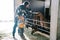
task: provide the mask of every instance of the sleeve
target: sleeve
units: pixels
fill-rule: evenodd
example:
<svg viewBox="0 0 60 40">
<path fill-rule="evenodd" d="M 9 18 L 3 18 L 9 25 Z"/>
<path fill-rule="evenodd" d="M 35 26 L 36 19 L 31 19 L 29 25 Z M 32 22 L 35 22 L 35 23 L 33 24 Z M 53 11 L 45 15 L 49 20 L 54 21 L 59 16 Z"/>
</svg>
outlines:
<svg viewBox="0 0 60 40">
<path fill-rule="evenodd" d="M 16 13 L 19 17 L 21 14 L 21 10 L 19 6 L 16 10 Z"/>
<path fill-rule="evenodd" d="M 22 9 L 21 5 L 20 8 L 19 6 L 16 10 L 16 14 L 19 16 L 25 16 L 26 15 L 26 11 Z"/>
</svg>

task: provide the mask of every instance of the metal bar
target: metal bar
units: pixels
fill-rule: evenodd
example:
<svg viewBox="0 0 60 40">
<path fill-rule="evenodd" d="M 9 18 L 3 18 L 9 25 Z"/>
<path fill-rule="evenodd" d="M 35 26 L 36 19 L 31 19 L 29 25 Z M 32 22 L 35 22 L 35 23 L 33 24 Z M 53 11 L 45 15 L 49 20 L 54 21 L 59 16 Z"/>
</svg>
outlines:
<svg viewBox="0 0 60 40">
<path fill-rule="evenodd" d="M 29 21 L 25 22 L 28 23 L 35 25 L 41 26 L 41 25 L 35 24 L 31 22 L 27 22 Z M 46 29 L 46 27 L 47 26 L 43 26 L 41 27 L 45 27 Z M 50 29 L 48 26 L 47 28 Z"/>
<path fill-rule="evenodd" d="M 45 23 L 50 24 L 50 22 L 41 21 L 32 19 L 27 18 L 27 20 L 31 20 L 39 22 L 41 22 Z"/>
<path fill-rule="evenodd" d="M 44 31 L 50 33 L 50 32 L 40 28 L 37 28 Z M 26 25 L 33 26 L 29 24 L 28 24 Z"/>
</svg>

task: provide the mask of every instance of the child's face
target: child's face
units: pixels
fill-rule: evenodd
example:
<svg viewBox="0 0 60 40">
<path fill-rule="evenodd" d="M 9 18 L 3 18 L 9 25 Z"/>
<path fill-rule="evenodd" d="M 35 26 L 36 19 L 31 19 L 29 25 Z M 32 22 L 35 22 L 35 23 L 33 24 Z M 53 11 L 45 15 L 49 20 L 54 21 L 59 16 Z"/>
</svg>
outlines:
<svg viewBox="0 0 60 40">
<path fill-rule="evenodd" d="M 17 17 L 21 20 L 24 20 L 24 17 L 22 16 Z"/>
<path fill-rule="evenodd" d="M 26 8 L 29 8 L 30 5 L 28 5 L 30 4 L 26 5 Z"/>
</svg>

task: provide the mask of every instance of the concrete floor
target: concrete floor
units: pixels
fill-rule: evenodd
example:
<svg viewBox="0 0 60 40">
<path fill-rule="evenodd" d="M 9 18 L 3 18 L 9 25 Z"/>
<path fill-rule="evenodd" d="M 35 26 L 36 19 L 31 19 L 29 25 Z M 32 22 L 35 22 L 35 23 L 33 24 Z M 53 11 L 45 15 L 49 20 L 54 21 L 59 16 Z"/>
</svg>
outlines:
<svg viewBox="0 0 60 40">
<path fill-rule="evenodd" d="M 14 22 L 10 22 L 6 21 L 7 22 L 0 22 L 0 40 L 14 40 L 12 36 L 12 33 Z M 17 28 L 15 36 L 18 40 L 22 40 L 20 36 L 18 34 L 18 28 Z M 30 40 L 29 39 L 24 33 L 26 40 Z"/>
<path fill-rule="evenodd" d="M 30 28 L 26 29 L 28 28 L 25 28 L 25 33 L 27 36 L 27 38 L 28 36 L 30 40 L 48 40 L 50 39 L 46 37 L 41 35 L 42 34 L 36 33 L 35 32 L 32 36 L 31 33 L 32 29 Z"/>
<path fill-rule="evenodd" d="M 0 22 L 0 40 L 14 40 L 12 36 L 12 32 L 14 23 L 12 22 Z M 30 28 L 26 29 L 28 28 L 23 28 L 25 29 L 24 34 L 27 40 L 49 40 L 49 38 L 47 38 L 39 34 L 37 34 L 31 35 L 31 29 Z M 16 36 L 15 37 L 19 40 L 21 40 L 20 35 L 19 37 L 18 33 L 16 29 Z M 17 29 L 18 29 L 18 28 L 17 27 Z M 28 31 L 27 32 L 27 30 L 28 30 Z"/>
</svg>

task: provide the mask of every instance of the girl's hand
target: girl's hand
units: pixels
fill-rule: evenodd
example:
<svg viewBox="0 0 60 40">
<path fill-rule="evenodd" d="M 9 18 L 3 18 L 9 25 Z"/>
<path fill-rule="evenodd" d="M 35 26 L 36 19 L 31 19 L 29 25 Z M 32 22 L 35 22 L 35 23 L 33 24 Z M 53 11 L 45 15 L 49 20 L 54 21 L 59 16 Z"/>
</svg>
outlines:
<svg viewBox="0 0 60 40">
<path fill-rule="evenodd" d="M 18 16 L 18 20 L 19 19 L 23 21 L 24 19 L 24 17 L 22 16 Z"/>
</svg>

